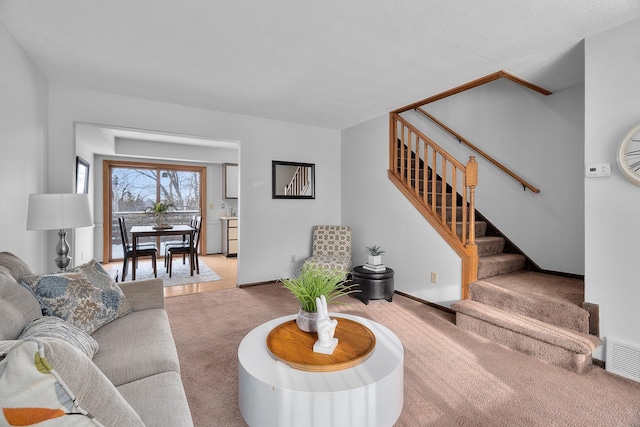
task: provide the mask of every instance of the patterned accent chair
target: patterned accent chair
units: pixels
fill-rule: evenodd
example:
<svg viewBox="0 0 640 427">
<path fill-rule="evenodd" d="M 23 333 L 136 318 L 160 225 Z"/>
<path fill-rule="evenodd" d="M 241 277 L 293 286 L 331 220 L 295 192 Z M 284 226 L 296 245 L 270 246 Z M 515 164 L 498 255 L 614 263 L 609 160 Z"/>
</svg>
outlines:
<svg viewBox="0 0 640 427">
<path fill-rule="evenodd" d="M 313 227 L 312 248 L 312 256 L 305 261 L 303 267 L 312 266 L 334 270 L 341 270 L 349 273 L 351 269 L 351 228 L 348 226 L 335 226 L 319 225 Z"/>
</svg>

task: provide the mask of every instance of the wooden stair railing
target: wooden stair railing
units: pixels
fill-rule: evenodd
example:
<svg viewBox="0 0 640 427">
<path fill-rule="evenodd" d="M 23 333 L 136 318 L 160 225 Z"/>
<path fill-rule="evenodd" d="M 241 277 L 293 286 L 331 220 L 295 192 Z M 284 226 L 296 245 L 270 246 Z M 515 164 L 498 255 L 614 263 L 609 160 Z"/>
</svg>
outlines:
<svg viewBox="0 0 640 427">
<path fill-rule="evenodd" d="M 501 70 L 424 99 L 393 111 L 391 112 L 398 114 L 410 110 L 416 110 L 431 120 L 458 140 L 468 146 L 500 169 L 519 182 L 526 191 L 527 188 L 536 193 L 540 193 L 539 189 L 530 184 L 473 144 L 435 118 L 420 107 L 425 105 L 491 82 L 503 78 L 546 96 L 551 95 L 551 91 L 524 80 L 503 70 Z"/>
<path fill-rule="evenodd" d="M 475 190 L 478 180 L 478 166 L 474 156 L 470 156 L 468 163 L 464 166 L 399 115 L 404 112 L 415 109 L 430 119 L 491 162 L 534 193 L 541 191 L 528 183 L 421 108 L 425 105 L 499 79 L 504 78 L 546 96 L 552 92 L 501 70 L 390 112 L 389 141 L 389 178 L 449 244 L 462 259 L 462 299 L 468 299 L 468 285 L 477 279 L 478 267 L 478 256 L 475 241 Z M 458 208 L 462 210 L 460 227 L 456 226 Z M 437 205 L 437 199 L 441 199 L 441 206 Z M 449 224 L 447 212 L 451 212 Z M 440 180 L 440 189 L 436 184 Z M 451 197 L 446 197 L 450 190 Z"/>
<path fill-rule="evenodd" d="M 389 166 L 388 177 L 448 243 L 461 258 L 462 266 L 462 299 L 468 298 L 468 285 L 477 279 L 478 262 L 477 249 L 475 242 L 475 188 L 477 184 L 477 163 L 472 155 L 465 166 L 455 159 L 429 138 L 396 113 L 390 113 L 390 122 Z M 457 211 L 461 209 L 461 218 L 458 222 Z"/>
<path fill-rule="evenodd" d="M 296 170 L 289 184 L 285 186 L 284 193 L 286 195 L 302 195 L 306 194 L 310 184 L 309 168 L 299 166 Z"/>
<path fill-rule="evenodd" d="M 399 114 L 406 111 L 412 110 L 416 108 L 445 98 L 502 78 L 509 80 L 522 86 L 546 96 L 552 94 L 552 92 L 539 86 L 535 85 L 509 73 L 501 70 L 488 75 L 432 96 L 392 111 L 392 113 L 396 113 Z"/>
</svg>

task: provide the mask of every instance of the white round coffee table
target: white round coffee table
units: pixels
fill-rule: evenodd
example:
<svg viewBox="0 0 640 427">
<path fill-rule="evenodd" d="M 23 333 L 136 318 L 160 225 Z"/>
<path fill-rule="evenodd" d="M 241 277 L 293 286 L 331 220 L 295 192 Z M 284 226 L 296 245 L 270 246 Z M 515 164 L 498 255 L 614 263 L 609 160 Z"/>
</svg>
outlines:
<svg viewBox="0 0 640 427">
<path fill-rule="evenodd" d="M 375 347 L 368 358 L 359 365 L 346 369 L 328 372 L 313 372 L 295 369 L 271 356 L 267 348 L 266 340 L 270 331 L 285 322 L 295 318 L 295 314 L 272 320 L 257 327 L 245 336 L 238 349 L 239 371 L 239 405 L 242 416 L 249 426 L 297 427 L 306 426 L 322 427 L 361 426 L 392 426 L 398 419 L 403 407 L 403 366 L 404 350 L 401 342 L 389 329 L 371 320 L 346 314 L 329 313 L 332 318 L 345 318 L 361 323 L 372 331 L 375 336 Z"/>
</svg>

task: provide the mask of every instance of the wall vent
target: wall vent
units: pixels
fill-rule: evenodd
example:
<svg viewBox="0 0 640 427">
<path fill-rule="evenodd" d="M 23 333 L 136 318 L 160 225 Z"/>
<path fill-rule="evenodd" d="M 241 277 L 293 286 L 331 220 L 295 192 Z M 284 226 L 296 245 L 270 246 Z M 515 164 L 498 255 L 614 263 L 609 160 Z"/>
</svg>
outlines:
<svg viewBox="0 0 640 427">
<path fill-rule="evenodd" d="M 606 342 L 606 369 L 611 372 L 625 377 L 640 382 L 640 348 L 635 347 L 617 340 L 607 337 Z"/>
</svg>

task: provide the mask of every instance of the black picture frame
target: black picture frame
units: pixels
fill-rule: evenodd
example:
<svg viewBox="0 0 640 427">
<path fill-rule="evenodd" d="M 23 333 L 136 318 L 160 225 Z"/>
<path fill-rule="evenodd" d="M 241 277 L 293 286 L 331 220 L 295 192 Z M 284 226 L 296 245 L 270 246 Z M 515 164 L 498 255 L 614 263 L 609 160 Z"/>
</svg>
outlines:
<svg viewBox="0 0 640 427">
<path fill-rule="evenodd" d="M 272 199 L 315 199 L 315 164 L 309 163 L 282 161 L 272 160 Z"/>
<path fill-rule="evenodd" d="M 89 162 L 78 156 L 76 158 L 76 193 L 81 194 L 88 194 L 89 186 L 89 174 L 90 166 Z"/>
</svg>

